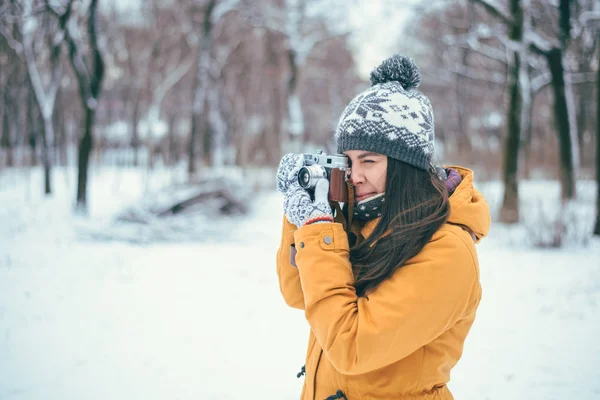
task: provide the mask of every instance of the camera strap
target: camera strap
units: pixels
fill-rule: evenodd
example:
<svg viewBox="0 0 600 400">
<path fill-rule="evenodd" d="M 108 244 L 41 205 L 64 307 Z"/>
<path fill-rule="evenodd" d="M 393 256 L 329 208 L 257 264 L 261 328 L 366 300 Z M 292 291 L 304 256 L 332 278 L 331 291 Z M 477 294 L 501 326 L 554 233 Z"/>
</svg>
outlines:
<svg viewBox="0 0 600 400">
<path fill-rule="evenodd" d="M 349 233 L 351 231 L 353 214 L 354 214 L 355 195 L 354 190 L 354 186 L 349 182 L 347 182 L 348 192 L 348 208 L 347 227 L 346 231 Z"/>
<path fill-rule="evenodd" d="M 336 204 L 332 204 L 332 208 L 335 209 L 335 221 L 341 223 L 347 233 L 351 232 L 353 214 L 354 212 L 354 186 L 347 182 L 348 204 L 347 211 L 347 216 L 343 213 L 339 202 L 333 202 Z"/>
</svg>

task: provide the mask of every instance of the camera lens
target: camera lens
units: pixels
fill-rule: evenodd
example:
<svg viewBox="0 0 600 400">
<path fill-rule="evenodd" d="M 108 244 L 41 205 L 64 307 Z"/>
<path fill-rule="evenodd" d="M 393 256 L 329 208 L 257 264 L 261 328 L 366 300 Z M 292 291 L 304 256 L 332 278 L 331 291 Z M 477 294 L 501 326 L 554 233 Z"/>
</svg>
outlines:
<svg viewBox="0 0 600 400">
<path fill-rule="evenodd" d="M 305 189 L 311 189 L 315 187 L 318 180 L 321 179 L 327 179 L 327 173 L 324 167 L 320 165 L 312 165 L 310 166 L 306 166 L 301 168 L 298 175 L 298 181 L 301 187 Z"/>
</svg>

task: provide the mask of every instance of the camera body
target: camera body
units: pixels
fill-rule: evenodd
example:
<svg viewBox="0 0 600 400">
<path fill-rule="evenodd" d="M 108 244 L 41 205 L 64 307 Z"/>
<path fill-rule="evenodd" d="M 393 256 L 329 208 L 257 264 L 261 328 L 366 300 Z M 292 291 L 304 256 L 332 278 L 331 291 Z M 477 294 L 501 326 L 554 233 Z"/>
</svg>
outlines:
<svg viewBox="0 0 600 400">
<path fill-rule="evenodd" d="M 347 174 L 349 170 L 346 156 L 342 154 L 336 154 L 330 155 L 321 151 L 313 154 L 309 153 L 304 153 L 304 167 L 301 168 L 298 175 L 298 181 L 300 185 L 314 196 L 314 189 L 319 180 L 324 179 L 329 180 L 329 201 L 342 202 L 346 203 L 348 201 Z"/>
</svg>

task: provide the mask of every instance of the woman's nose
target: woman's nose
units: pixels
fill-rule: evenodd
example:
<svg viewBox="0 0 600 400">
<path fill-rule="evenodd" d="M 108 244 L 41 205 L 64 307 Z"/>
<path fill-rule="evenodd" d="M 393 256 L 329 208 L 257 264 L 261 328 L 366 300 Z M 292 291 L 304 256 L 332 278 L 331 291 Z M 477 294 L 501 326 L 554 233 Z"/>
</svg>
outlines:
<svg viewBox="0 0 600 400">
<path fill-rule="evenodd" d="M 350 173 L 350 177 L 351 183 L 355 186 L 364 183 L 364 176 L 361 171 L 357 168 L 351 168 Z"/>
</svg>

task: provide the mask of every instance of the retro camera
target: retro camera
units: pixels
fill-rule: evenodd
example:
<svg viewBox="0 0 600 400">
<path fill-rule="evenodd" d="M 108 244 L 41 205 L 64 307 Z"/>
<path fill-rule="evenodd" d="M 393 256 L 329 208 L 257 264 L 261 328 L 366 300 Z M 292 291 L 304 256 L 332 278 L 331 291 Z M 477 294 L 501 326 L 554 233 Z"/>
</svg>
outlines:
<svg viewBox="0 0 600 400">
<path fill-rule="evenodd" d="M 346 184 L 347 180 L 348 164 L 346 155 L 338 154 L 330 155 L 320 151 L 314 154 L 304 153 L 304 167 L 301 168 L 298 175 L 298 183 L 313 196 L 316 185 L 319 180 L 324 179 L 329 180 L 329 200 L 337 202 L 348 202 L 348 189 Z"/>
</svg>

